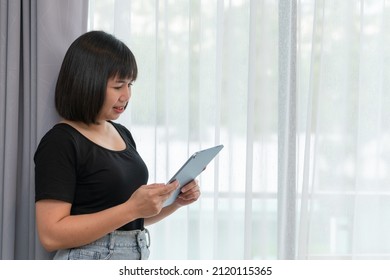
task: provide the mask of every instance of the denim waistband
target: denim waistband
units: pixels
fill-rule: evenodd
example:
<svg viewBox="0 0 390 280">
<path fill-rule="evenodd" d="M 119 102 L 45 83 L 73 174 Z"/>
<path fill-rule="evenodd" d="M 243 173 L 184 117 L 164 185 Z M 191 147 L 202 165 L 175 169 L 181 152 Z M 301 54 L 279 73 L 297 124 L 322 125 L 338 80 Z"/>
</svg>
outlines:
<svg viewBox="0 0 390 280">
<path fill-rule="evenodd" d="M 113 249 L 116 247 L 135 247 L 133 246 L 141 247 L 146 245 L 148 249 L 150 246 L 150 237 L 149 232 L 146 228 L 143 230 L 119 231 L 114 231 L 91 243 L 88 245 L 107 246 L 111 249 Z"/>
</svg>

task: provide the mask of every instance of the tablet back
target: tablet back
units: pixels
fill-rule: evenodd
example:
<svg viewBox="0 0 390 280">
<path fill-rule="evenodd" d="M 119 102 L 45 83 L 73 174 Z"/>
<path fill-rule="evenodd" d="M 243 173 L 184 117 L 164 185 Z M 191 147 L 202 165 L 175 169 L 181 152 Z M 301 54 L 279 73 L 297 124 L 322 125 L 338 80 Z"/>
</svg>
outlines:
<svg viewBox="0 0 390 280">
<path fill-rule="evenodd" d="M 180 194 L 182 187 L 188 183 L 196 178 L 206 167 L 215 157 L 221 150 L 223 147 L 223 145 L 219 145 L 214 147 L 199 151 L 193 154 L 177 172 L 168 182 L 169 183 L 174 182 L 172 181 L 179 180 L 180 186 L 164 204 L 164 206 L 170 205 L 171 203 L 175 201 L 176 197 Z"/>
</svg>

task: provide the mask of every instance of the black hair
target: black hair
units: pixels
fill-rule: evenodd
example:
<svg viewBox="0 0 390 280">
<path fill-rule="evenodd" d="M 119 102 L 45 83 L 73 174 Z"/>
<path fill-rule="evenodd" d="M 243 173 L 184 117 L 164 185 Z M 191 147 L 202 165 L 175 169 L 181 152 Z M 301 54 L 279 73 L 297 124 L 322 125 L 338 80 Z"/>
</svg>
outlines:
<svg viewBox="0 0 390 280">
<path fill-rule="evenodd" d="M 108 79 L 118 76 L 118 78 L 136 80 L 138 71 L 135 57 L 128 47 L 121 41 L 116 38 L 112 35 L 101 31 L 90 31 L 77 38 L 71 45 L 65 55 L 59 74 L 55 91 L 55 107 L 60 116 L 68 120 L 76 121 L 80 121 L 86 124 L 91 124 L 96 123 L 96 118 L 102 108 L 105 98 L 107 83 Z"/>
</svg>

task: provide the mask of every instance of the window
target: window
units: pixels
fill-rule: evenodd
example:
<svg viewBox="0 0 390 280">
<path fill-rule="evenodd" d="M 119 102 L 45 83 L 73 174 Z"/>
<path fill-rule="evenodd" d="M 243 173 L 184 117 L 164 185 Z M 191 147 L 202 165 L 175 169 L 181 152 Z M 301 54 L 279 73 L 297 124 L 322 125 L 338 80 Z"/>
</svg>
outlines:
<svg viewBox="0 0 390 280">
<path fill-rule="evenodd" d="M 388 203 L 390 196 L 388 146 L 390 116 L 385 108 L 389 100 L 388 68 L 390 12 L 388 1 L 347 1 L 231 0 L 200 1 L 150 0 L 90 0 L 90 29 L 101 29 L 113 33 L 128 44 L 137 58 L 140 75 L 134 86 L 130 108 L 119 121 L 127 126 L 133 133 L 140 152 L 149 167 L 151 182 L 165 182 L 194 151 L 221 143 L 226 145 L 217 160 L 199 177 L 203 195 L 199 202 L 174 214 L 165 221 L 151 227 L 152 239 L 152 259 L 275 259 L 281 256 L 280 249 L 291 250 L 292 257 L 305 259 L 352 258 L 386 258 L 390 257 Z M 280 171 L 281 162 L 288 160 L 281 144 L 282 117 L 291 112 L 295 120 L 285 119 L 296 145 L 291 145 L 293 159 L 287 167 L 293 176 L 282 177 Z M 280 96 L 280 87 L 295 88 L 280 78 L 284 72 L 296 79 L 296 103 L 290 103 Z M 285 27 L 290 28 L 293 40 L 285 43 L 285 34 L 278 32 Z M 280 210 L 289 215 L 291 229 L 281 230 L 285 222 Z M 288 197 L 282 195 L 281 180 L 289 180 Z M 290 55 L 294 63 L 287 68 L 280 62 Z M 290 236 L 290 248 L 281 248 L 285 236 Z M 292 8 L 292 21 L 285 20 L 284 13 Z"/>
</svg>

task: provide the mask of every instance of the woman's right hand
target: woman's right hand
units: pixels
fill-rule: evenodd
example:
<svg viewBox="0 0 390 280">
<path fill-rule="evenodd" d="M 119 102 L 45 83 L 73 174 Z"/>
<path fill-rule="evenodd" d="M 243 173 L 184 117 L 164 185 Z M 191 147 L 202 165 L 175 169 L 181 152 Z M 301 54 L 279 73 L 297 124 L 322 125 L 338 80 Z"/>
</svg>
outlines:
<svg viewBox="0 0 390 280">
<path fill-rule="evenodd" d="M 179 185 L 179 181 L 175 181 L 169 184 L 157 184 L 144 185 L 137 189 L 132 195 L 127 202 L 129 206 L 136 213 L 139 218 L 146 218 L 154 216 L 160 213 L 164 203 L 176 189 Z"/>
</svg>

